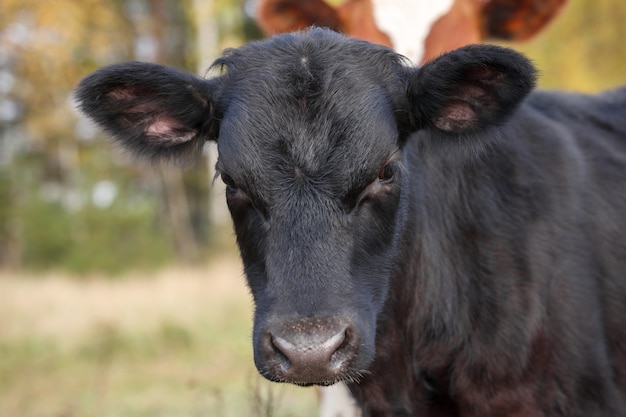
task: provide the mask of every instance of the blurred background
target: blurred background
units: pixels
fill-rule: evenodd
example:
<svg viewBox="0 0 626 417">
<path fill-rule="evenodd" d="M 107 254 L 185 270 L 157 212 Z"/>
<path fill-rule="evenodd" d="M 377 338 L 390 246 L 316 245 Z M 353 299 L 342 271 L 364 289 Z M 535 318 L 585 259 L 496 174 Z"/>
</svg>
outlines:
<svg viewBox="0 0 626 417">
<path fill-rule="evenodd" d="M 130 59 L 156 62 L 202 74 L 223 49 L 263 36 L 254 20 L 255 2 L 240 0 L 2 0 L 0 7 L 0 416 L 313 416 L 317 414 L 315 391 L 267 383 L 257 376 L 251 357 L 251 300 L 245 288 L 230 223 L 218 184 L 212 185 L 215 150 L 208 147 L 204 158 L 191 169 L 141 165 L 110 145 L 103 134 L 74 110 L 71 91 L 82 77 L 102 66 Z M 540 69 L 540 87 L 593 92 L 626 83 L 626 3 L 622 0 L 572 0 L 549 27 L 529 43 L 510 45 L 531 57 Z"/>
</svg>

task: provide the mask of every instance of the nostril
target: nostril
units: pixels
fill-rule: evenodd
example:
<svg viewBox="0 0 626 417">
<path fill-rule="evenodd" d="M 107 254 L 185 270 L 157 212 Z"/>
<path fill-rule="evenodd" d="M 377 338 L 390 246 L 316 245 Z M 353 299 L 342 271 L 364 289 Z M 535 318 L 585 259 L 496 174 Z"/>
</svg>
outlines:
<svg viewBox="0 0 626 417">
<path fill-rule="evenodd" d="M 291 366 L 291 361 L 289 358 L 289 352 L 293 352 L 295 350 L 295 346 L 291 343 L 280 337 L 270 335 L 271 344 L 276 356 L 279 361 L 280 367 L 282 371 L 287 371 Z"/>
<path fill-rule="evenodd" d="M 330 337 L 327 341 L 322 344 L 322 348 L 323 350 L 331 353 L 331 355 L 339 349 L 343 345 L 346 338 L 346 332 L 347 331 L 343 330 Z"/>
<path fill-rule="evenodd" d="M 351 341 L 350 332 L 347 328 L 346 330 L 342 332 L 340 340 L 333 352 L 330 358 L 330 364 L 331 368 L 338 369 L 344 367 L 350 360 L 354 355 L 354 351 L 351 347 Z"/>
</svg>

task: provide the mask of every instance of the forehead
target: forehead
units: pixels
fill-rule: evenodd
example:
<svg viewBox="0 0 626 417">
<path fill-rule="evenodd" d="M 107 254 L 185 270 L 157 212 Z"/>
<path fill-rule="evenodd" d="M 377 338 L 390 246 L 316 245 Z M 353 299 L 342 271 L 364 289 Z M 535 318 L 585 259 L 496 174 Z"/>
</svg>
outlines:
<svg viewBox="0 0 626 417">
<path fill-rule="evenodd" d="M 228 66 L 222 101 L 224 111 L 218 143 L 220 160 L 218 168 L 249 172 L 251 176 L 259 176 L 275 170 L 291 172 L 295 169 L 312 176 L 323 176 L 336 171 L 351 175 L 355 172 L 376 167 L 397 148 L 397 132 L 388 76 L 363 62 L 361 54 L 337 50 L 331 52 L 301 46 L 286 53 L 270 50 L 253 51 L 252 57 L 237 57 L 245 62 Z M 257 55 L 267 55 L 264 62 Z"/>
</svg>

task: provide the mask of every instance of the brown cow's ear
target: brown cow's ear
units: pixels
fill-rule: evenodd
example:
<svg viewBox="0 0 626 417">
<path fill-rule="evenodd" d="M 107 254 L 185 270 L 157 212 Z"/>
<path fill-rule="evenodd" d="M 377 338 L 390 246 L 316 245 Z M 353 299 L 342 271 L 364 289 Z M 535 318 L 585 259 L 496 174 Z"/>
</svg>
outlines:
<svg viewBox="0 0 626 417">
<path fill-rule="evenodd" d="M 323 0 L 261 0 L 257 10 L 257 18 L 259 25 L 264 32 L 271 35 L 273 34 L 296 31 L 304 29 L 310 26 L 325 27 L 337 31 L 341 30 L 341 23 L 337 11 Z"/>
<path fill-rule="evenodd" d="M 521 41 L 526 40 L 534 36 L 548 24 L 561 10 L 567 0 L 491 0 L 486 3 L 481 14 L 483 31 L 486 38 L 491 38 L 512 41 Z"/>
</svg>

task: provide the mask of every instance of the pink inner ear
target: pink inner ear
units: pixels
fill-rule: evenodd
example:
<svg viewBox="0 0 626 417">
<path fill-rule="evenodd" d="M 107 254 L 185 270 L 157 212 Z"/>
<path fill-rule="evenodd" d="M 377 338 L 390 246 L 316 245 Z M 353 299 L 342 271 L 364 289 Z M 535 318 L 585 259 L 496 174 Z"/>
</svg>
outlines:
<svg viewBox="0 0 626 417">
<path fill-rule="evenodd" d="M 449 105 L 444 108 L 440 117 L 436 118 L 434 122 L 435 127 L 441 130 L 449 132 L 463 130 L 472 127 L 475 123 L 476 116 L 469 103 L 463 102 L 457 102 Z"/>
<path fill-rule="evenodd" d="M 171 134 L 173 130 L 180 128 L 173 120 L 162 117 L 157 119 L 147 127 L 147 133 L 157 135 L 167 135 Z"/>
<path fill-rule="evenodd" d="M 125 86 L 125 87 L 112 90 L 105 95 L 112 98 L 116 100 L 124 100 L 128 101 L 136 98 L 138 94 L 137 93 L 134 88 L 129 87 Z"/>
<path fill-rule="evenodd" d="M 146 127 L 145 132 L 146 134 L 153 137 L 158 138 L 161 143 L 174 145 L 186 142 L 194 138 L 197 132 L 194 130 L 189 130 L 178 123 L 173 119 L 162 116 L 157 118 Z"/>
</svg>

